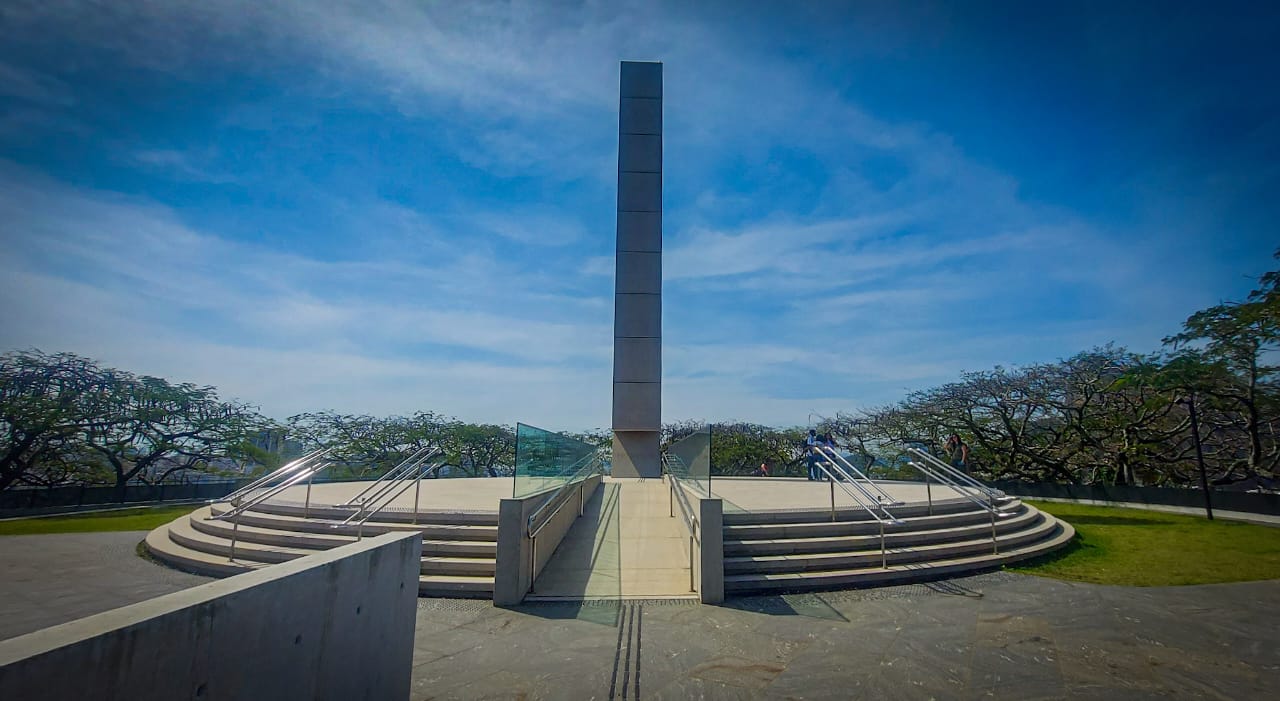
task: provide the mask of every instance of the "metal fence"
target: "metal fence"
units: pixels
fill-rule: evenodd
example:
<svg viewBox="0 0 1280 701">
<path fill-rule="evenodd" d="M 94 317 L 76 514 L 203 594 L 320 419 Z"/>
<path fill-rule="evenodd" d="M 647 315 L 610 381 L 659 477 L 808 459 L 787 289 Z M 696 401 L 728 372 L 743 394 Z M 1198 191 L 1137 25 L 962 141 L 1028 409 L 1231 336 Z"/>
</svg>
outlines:
<svg viewBox="0 0 1280 701">
<path fill-rule="evenodd" d="M 1204 492 L 1198 489 L 1124 486 L 1087 485 L 1048 483 L 1035 483 L 1002 480 L 989 483 L 1010 495 L 1032 498 L 1037 497 L 1120 502 L 1140 504 L 1204 508 Z M 1211 494 L 1213 509 L 1218 510 L 1280 515 L 1280 494 L 1274 494 L 1213 490 Z"/>
<path fill-rule="evenodd" d="M 0 512 L 66 507 L 103 506 L 117 504 L 214 499 L 228 494 L 239 486 L 247 484 L 249 480 L 228 480 L 224 481 L 183 484 L 128 485 L 122 490 L 112 486 L 62 486 L 47 488 L 28 488 L 10 489 L 0 492 Z"/>
</svg>

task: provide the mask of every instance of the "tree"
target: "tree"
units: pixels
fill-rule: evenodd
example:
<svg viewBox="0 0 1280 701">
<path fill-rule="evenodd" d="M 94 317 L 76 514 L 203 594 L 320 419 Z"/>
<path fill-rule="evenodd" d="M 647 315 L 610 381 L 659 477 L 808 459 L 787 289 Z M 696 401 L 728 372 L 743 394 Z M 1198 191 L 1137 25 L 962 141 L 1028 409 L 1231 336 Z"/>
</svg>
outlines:
<svg viewBox="0 0 1280 701">
<path fill-rule="evenodd" d="M 175 385 L 161 378 L 134 375 L 120 371 L 108 371 L 109 379 L 102 392 L 85 396 L 86 416 L 83 435 L 85 447 L 99 455 L 113 469 L 115 486 L 122 491 L 130 480 L 141 477 L 149 481 L 162 481 L 176 471 L 212 469 L 216 460 L 241 458 L 238 448 L 249 436 L 261 429 L 264 420 L 249 405 L 218 400 L 215 388 L 184 383 Z"/>
<path fill-rule="evenodd" d="M 1232 472 L 1240 471 L 1240 478 L 1255 477 L 1261 472 L 1274 473 L 1280 456 L 1280 447 L 1270 429 L 1276 403 L 1278 366 L 1265 362 L 1280 351 L 1280 294 L 1277 290 L 1280 270 L 1262 275 L 1261 286 L 1242 302 L 1226 302 L 1194 313 L 1184 323 L 1182 332 L 1164 339 L 1165 344 L 1173 349 L 1175 355 L 1171 361 L 1186 366 L 1197 366 L 1206 370 L 1197 376 L 1182 372 L 1187 391 L 1217 400 L 1223 408 L 1234 409 L 1238 416 L 1234 423 L 1247 443 L 1247 454 L 1232 466 Z"/>
<path fill-rule="evenodd" d="M 447 424 L 441 432 L 440 443 L 445 452 L 449 464 L 458 466 L 469 476 L 478 477 L 482 476 L 497 477 L 502 467 L 504 472 L 515 464 L 516 436 L 511 427 L 491 424 L 470 424 L 454 420 Z"/>
<path fill-rule="evenodd" d="M 75 471 L 75 457 L 82 445 L 81 431 L 87 419 L 84 397 L 105 391 L 105 374 L 92 360 L 68 353 L 50 355 L 37 350 L 6 353 L 0 357 L 0 441 L 0 490 L 18 483 L 37 484 L 50 481 L 41 478 L 42 472 L 59 474 L 63 480 Z"/>
</svg>

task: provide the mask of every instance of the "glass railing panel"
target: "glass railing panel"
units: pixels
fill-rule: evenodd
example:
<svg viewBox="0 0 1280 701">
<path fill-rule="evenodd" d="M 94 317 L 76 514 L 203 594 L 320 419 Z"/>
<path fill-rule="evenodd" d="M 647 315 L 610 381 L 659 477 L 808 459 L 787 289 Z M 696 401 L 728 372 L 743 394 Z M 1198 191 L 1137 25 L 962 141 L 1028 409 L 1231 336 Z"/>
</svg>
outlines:
<svg viewBox="0 0 1280 701">
<path fill-rule="evenodd" d="M 705 427 L 667 446 L 668 468 L 670 474 L 702 496 L 711 498 L 711 454 L 712 436 L 710 427 Z"/>
<path fill-rule="evenodd" d="M 575 477 L 595 458 L 596 446 L 560 434 L 524 424 L 518 424 L 514 476 L 513 497 L 520 498 L 556 489 Z"/>
</svg>

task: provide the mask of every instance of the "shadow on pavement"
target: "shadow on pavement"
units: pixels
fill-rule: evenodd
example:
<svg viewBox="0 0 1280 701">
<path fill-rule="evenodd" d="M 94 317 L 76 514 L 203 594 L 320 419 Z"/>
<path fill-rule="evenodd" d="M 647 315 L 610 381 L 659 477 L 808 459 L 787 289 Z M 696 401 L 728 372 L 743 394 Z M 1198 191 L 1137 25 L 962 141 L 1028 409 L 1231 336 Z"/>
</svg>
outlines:
<svg viewBox="0 0 1280 701">
<path fill-rule="evenodd" d="M 821 619 L 848 622 L 848 619 L 835 609 L 818 594 L 807 593 L 767 596 L 747 597 L 728 600 L 720 606 L 725 608 L 779 616 L 802 616 Z"/>
</svg>

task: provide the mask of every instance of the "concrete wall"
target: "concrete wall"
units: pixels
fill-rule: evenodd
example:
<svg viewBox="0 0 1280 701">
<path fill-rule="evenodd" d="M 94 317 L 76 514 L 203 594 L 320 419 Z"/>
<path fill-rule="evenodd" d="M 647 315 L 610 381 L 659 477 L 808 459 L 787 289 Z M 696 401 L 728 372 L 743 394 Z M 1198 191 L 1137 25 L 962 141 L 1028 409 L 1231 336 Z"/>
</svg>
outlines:
<svg viewBox="0 0 1280 701">
<path fill-rule="evenodd" d="M 707 498 L 677 482 L 677 489 L 683 489 L 698 521 L 699 538 L 693 542 L 694 551 L 692 555 L 694 586 L 702 603 L 713 604 L 723 603 L 724 594 L 723 501 L 718 498 Z M 678 504 L 671 504 L 672 511 L 677 517 L 683 512 Z M 670 484 L 671 476 L 664 476 L 664 480 Z"/>
<path fill-rule="evenodd" d="M 0 642 L 0 699 L 100 699 L 137 701 L 185 699 L 368 700 L 405 699 L 409 697 L 421 546 L 420 534 L 393 533 L 372 537 L 356 543 Z"/>
<path fill-rule="evenodd" d="M 550 495 L 543 494 L 517 499 L 501 499 L 499 509 L 499 521 L 494 588 L 494 604 L 498 606 L 512 606 L 520 603 L 529 592 L 533 582 L 549 560 L 565 535 L 579 516 L 579 498 L 571 497 L 569 503 L 565 504 L 538 534 L 535 559 L 533 541 L 526 536 L 528 519 Z M 593 475 L 582 482 L 579 488 L 581 504 L 590 499 L 603 480 L 600 475 Z"/>
<path fill-rule="evenodd" d="M 662 63 L 622 62 L 620 72 L 619 136 L 613 399 L 613 475 L 619 477 L 656 477 L 660 476 L 659 433 L 661 426 L 661 235 L 663 146 L 662 141 Z"/>
<path fill-rule="evenodd" d="M 700 540 L 698 558 L 698 592 L 702 603 L 715 604 L 723 602 L 724 598 L 723 503 L 721 499 L 709 498 L 699 498 L 694 504 L 699 511 Z"/>
</svg>

